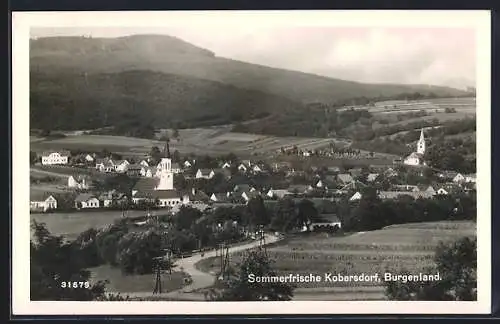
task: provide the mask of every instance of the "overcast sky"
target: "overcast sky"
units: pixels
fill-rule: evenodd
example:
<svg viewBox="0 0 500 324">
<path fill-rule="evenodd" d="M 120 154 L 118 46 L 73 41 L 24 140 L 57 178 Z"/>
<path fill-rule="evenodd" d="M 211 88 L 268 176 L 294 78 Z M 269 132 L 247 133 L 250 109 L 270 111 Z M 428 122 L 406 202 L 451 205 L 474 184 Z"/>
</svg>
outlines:
<svg viewBox="0 0 500 324">
<path fill-rule="evenodd" d="M 453 28 L 447 29 L 425 28 L 342 28 L 334 27 L 322 28 L 316 27 L 294 28 L 260 28 L 253 26 L 235 28 L 219 27 L 212 27 L 191 29 L 187 28 L 81 28 L 33 29 L 30 34 L 34 37 L 68 35 L 90 35 L 94 37 L 114 37 L 135 34 L 165 34 L 178 37 L 195 45 L 211 50 L 218 56 L 264 65 L 318 74 L 346 80 L 374 83 L 419 83 L 457 87 L 475 86 L 476 47 L 474 30 Z"/>
</svg>

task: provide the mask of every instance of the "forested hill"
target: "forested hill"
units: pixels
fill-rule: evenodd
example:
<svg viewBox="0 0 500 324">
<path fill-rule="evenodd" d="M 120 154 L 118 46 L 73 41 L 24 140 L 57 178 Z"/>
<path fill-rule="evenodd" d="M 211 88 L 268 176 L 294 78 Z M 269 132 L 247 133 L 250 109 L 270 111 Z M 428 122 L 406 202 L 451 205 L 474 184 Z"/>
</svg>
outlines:
<svg viewBox="0 0 500 324">
<path fill-rule="evenodd" d="M 32 72 L 66 73 L 68 71 L 91 74 L 102 73 L 117 73 L 132 70 L 147 70 L 188 77 L 182 80 L 199 84 L 196 79 L 210 80 L 244 89 L 254 90 L 279 96 L 301 103 L 319 102 L 329 104 L 356 97 L 388 97 L 408 93 L 434 94 L 438 96 L 455 96 L 464 95 L 463 91 L 445 87 L 422 85 L 367 84 L 330 78 L 299 72 L 273 68 L 217 57 L 217 53 L 195 46 L 177 38 L 163 35 L 136 35 L 116 38 L 57 37 L 33 39 L 30 43 L 30 63 Z M 188 87 L 186 83 L 186 89 L 198 90 L 197 86 Z M 196 97 L 196 93 L 185 94 Z M 109 78 L 123 78 L 121 75 Z M 231 98 L 235 95 L 226 94 Z M 143 93 L 140 97 L 147 97 Z"/>
<path fill-rule="evenodd" d="M 301 105 L 288 99 L 254 90 L 241 89 L 217 82 L 176 75 L 150 71 L 129 71 L 117 73 L 74 73 L 66 72 L 49 73 L 32 71 L 30 78 L 30 127 L 37 129 L 64 130 L 83 129 L 94 129 L 110 125 L 115 126 L 118 132 L 120 128 L 128 129 L 132 128 L 143 129 L 154 127 L 196 127 L 229 123 L 265 117 L 271 112 L 281 113 L 290 109 L 301 109 Z"/>
</svg>

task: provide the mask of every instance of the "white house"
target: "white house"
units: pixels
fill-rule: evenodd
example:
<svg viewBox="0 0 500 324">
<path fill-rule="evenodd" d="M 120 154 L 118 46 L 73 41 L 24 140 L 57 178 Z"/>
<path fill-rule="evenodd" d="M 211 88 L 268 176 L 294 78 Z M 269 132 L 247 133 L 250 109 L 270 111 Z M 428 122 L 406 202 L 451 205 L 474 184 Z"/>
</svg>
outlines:
<svg viewBox="0 0 500 324">
<path fill-rule="evenodd" d="M 231 166 L 232 165 L 228 162 L 225 162 L 222 166 L 222 168 L 230 168 Z"/>
<path fill-rule="evenodd" d="M 52 209 L 57 209 L 57 201 L 52 195 L 44 194 L 32 193 L 30 199 L 30 211 L 41 211 L 45 212 Z"/>
<path fill-rule="evenodd" d="M 90 163 L 95 161 L 94 156 L 93 156 L 89 154 L 88 153 L 85 157 L 85 160 Z"/>
<path fill-rule="evenodd" d="M 285 189 L 272 189 L 272 188 L 267 192 L 266 196 L 270 197 L 271 198 L 278 198 L 280 199 L 292 193 Z"/>
<path fill-rule="evenodd" d="M 145 167 L 143 166 L 140 171 L 140 175 L 143 177 L 152 178 L 155 173 L 153 172 L 153 168 L 149 167 Z"/>
<path fill-rule="evenodd" d="M 438 195 L 448 195 L 448 190 L 447 192 L 444 188 L 440 188 L 436 193 Z"/>
<path fill-rule="evenodd" d="M 321 180 L 319 180 L 316 184 L 315 186 L 318 188 L 323 188 L 323 184 Z"/>
<path fill-rule="evenodd" d="M 376 180 L 379 175 L 378 173 L 372 173 L 368 174 L 367 178 L 367 182 L 372 182 Z"/>
<path fill-rule="evenodd" d="M 461 183 L 465 182 L 466 179 L 462 174 L 458 173 L 453 179 L 452 181 L 455 183 Z"/>
<path fill-rule="evenodd" d="M 258 165 L 254 165 L 252 168 L 253 172 L 257 173 L 262 172 L 262 170 Z"/>
<path fill-rule="evenodd" d="M 241 171 L 246 172 L 248 169 L 246 165 L 242 163 L 238 166 L 238 170 Z"/>
<path fill-rule="evenodd" d="M 360 192 L 356 192 L 354 195 L 349 198 L 349 201 L 359 201 L 362 197 L 361 193 Z"/>
<path fill-rule="evenodd" d="M 89 188 L 89 184 L 86 176 L 70 176 L 68 179 L 68 186 L 69 188 L 82 189 L 87 189 Z"/>
<path fill-rule="evenodd" d="M 192 166 L 194 164 L 192 163 L 188 160 L 185 160 L 183 164 L 185 168 L 188 168 Z"/>
<path fill-rule="evenodd" d="M 99 208 L 100 206 L 100 201 L 94 195 L 90 194 L 79 194 L 75 199 L 75 208 L 78 209 L 95 208 Z"/>
<path fill-rule="evenodd" d="M 96 169 L 101 172 L 105 172 L 107 173 L 114 172 L 116 169 L 115 164 L 112 159 L 106 158 L 105 159 L 99 160 L 96 163 Z"/>
<path fill-rule="evenodd" d="M 64 151 L 56 152 L 53 151 L 49 152 L 43 152 L 42 154 L 41 161 L 42 165 L 63 165 L 68 164 L 69 160 L 70 154 L 68 151 Z"/>
<path fill-rule="evenodd" d="M 211 179 L 215 176 L 215 172 L 213 170 L 207 169 L 198 169 L 195 176 L 196 179 Z"/>
<path fill-rule="evenodd" d="M 142 165 L 140 166 L 149 167 L 149 165 L 148 161 L 144 160 L 143 160 L 138 164 Z"/>
<path fill-rule="evenodd" d="M 130 163 L 126 160 L 120 160 L 115 162 L 115 171 L 119 173 L 125 173 L 127 170 L 127 168 Z"/>
<path fill-rule="evenodd" d="M 334 214 L 321 214 L 318 218 L 310 223 L 308 227 L 309 231 L 321 230 L 322 229 L 334 230 L 339 229 L 342 227 L 341 220 Z"/>
</svg>

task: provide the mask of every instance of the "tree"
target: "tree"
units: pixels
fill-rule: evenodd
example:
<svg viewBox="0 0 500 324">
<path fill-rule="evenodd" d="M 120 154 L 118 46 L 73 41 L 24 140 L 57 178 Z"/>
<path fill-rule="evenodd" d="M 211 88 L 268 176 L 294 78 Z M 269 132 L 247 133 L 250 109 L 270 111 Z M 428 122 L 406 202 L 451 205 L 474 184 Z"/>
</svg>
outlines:
<svg viewBox="0 0 500 324">
<path fill-rule="evenodd" d="M 100 281 L 87 287 L 83 286 L 90 280 L 90 271 L 84 270 L 86 266 L 80 256 L 80 252 L 77 246 L 70 242 L 65 242 L 62 236 L 57 236 L 51 235 L 44 224 L 33 221 L 31 227 L 34 235 L 34 239 L 30 241 L 30 299 L 52 301 L 56 300 L 87 301 L 97 300 L 104 297 L 105 282 Z M 71 287 L 75 281 L 78 283 L 78 288 Z M 81 281 L 82 287 L 79 286 Z"/>
<path fill-rule="evenodd" d="M 293 200 L 287 197 L 278 201 L 278 203 L 276 204 L 274 216 L 271 221 L 271 228 L 275 230 L 285 232 L 290 230 L 297 226 L 297 217 Z"/>
<path fill-rule="evenodd" d="M 310 200 L 304 199 L 299 202 L 298 207 L 298 222 L 300 226 L 306 226 L 313 220 L 318 216 L 318 212 L 316 208 Z"/>
<path fill-rule="evenodd" d="M 472 239 L 465 237 L 449 244 L 440 243 L 436 249 L 435 260 L 436 266 L 427 270 L 426 273 L 439 273 L 442 277 L 440 281 L 418 282 L 410 282 L 404 283 L 396 281 L 386 281 L 386 294 L 389 299 L 394 300 L 407 300 L 456 301 L 473 301 L 477 300 L 477 239 Z"/>
<path fill-rule="evenodd" d="M 265 207 L 263 199 L 261 196 L 257 196 L 252 198 L 248 201 L 247 207 L 250 217 L 249 221 L 249 225 L 256 226 L 262 225 L 264 226 L 269 224 L 270 220 L 269 216 Z"/>
<path fill-rule="evenodd" d="M 160 233 L 153 229 L 151 229 L 145 232 L 131 232 L 124 235 L 119 241 L 117 251 L 118 254 L 117 261 L 123 273 L 128 274 L 147 274 L 153 272 L 155 264 L 154 258 L 161 256 L 163 253 L 163 247 Z"/>
<path fill-rule="evenodd" d="M 287 301 L 292 299 L 294 287 L 288 283 L 272 282 L 261 283 L 257 282 L 251 282 L 252 275 L 256 278 L 263 277 L 271 277 L 277 275 L 271 266 L 271 261 L 263 250 L 255 250 L 249 252 L 238 267 L 234 276 L 224 283 L 224 287 L 220 293 L 215 293 L 214 299 L 220 301 Z"/>
</svg>

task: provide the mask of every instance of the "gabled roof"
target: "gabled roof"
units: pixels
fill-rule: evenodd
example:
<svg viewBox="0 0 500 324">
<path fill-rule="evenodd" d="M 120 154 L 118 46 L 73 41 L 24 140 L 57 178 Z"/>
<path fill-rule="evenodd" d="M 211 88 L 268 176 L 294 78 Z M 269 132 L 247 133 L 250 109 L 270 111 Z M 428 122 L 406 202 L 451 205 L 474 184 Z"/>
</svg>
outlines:
<svg viewBox="0 0 500 324">
<path fill-rule="evenodd" d="M 53 196 L 51 193 L 43 192 L 36 190 L 31 190 L 30 195 L 30 201 L 38 201 L 36 202 L 46 201 L 49 197 Z"/>
<path fill-rule="evenodd" d="M 157 185 L 159 181 L 159 179 L 151 178 L 140 178 L 134 185 L 132 188 L 132 190 L 143 191 L 153 190 Z"/>
<path fill-rule="evenodd" d="M 209 176 L 212 171 L 212 169 L 198 169 L 197 174 L 199 170 L 199 173 L 200 171 L 202 175 L 205 176 Z"/>
<path fill-rule="evenodd" d="M 75 198 L 75 202 L 80 202 L 87 201 L 91 199 L 96 198 L 94 195 L 87 193 L 81 193 Z"/>
</svg>

